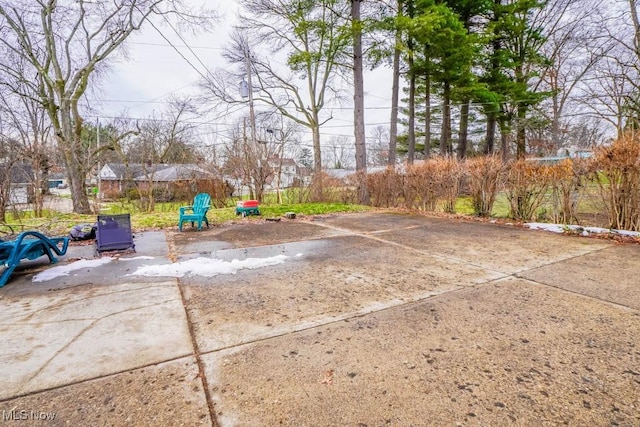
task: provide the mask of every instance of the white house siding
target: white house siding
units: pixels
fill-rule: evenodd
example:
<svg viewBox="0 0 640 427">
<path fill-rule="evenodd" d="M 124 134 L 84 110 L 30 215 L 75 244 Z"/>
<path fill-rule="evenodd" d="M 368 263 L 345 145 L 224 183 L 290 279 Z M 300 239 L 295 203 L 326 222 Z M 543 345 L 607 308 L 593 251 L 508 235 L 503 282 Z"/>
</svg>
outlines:
<svg viewBox="0 0 640 427">
<path fill-rule="evenodd" d="M 27 186 L 17 185 L 12 185 L 10 193 L 10 204 L 24 204 L 28 203 L 28 190 Z"/>
</svg>

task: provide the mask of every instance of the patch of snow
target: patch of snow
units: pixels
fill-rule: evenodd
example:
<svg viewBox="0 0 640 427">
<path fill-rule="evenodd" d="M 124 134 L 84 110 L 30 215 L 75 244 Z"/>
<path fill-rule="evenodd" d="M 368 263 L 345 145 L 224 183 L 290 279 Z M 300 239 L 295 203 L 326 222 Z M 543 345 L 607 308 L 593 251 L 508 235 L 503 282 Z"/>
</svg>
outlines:
<svg viewBox="0 0 640 427">
<path fill-rule="evenodd" d="M 97 267 L 108 263 L 112 261 L 112 257 L 103 257 L 95 260 L 87 260 L 83 259 L 64 265 L 55 266 L 37 274 L 32 278 L 32 282 L 41 282 L 51 280 L 57 277 L 64 276 L 68 276 L 72 272 L 80 269 Z"/>
<path fill-rule="evenodd" d="M 640 232 L 623 230 L 609 229 L 598 227 L 583 227 L 576 225 L 565 225 L 541 223 L 525 223 L 524 225 L 532 229 L 536 229 L 559 233 L 563 233 L 567 231 L 571 231 L 579 233 L 583 236 L 588 236 L 592 234 L 615 234 L 633 237 L 640 237 Z"/>
<path fill-rule="evenodd" d="M 138 257 L 126 258 L 119 258 L 119 260 L 123 261 L 142 260 L 151 260 L 155 258 L 151 256 L 136 256 Z"/>
<path fill-rule="evenodd" d="M 543 230 L 558 233 L 564 233 L 565 229 L 565 227 L 557 224 L 537 223 L 526 223 L 525 225 L 532 229 L 537 230 Z"/>
<path fill-rule="evenodd" d="M 179 262 L 171 264 L 155 265 L 147 265 L 139 267 L 136 271 L 129 275 L 135 275 L 153 277 L 163 276 L 172 277 L 183 277 L 188 274 L 206 277 L 211 277 L 224 274 L 235 274 L 242 269 L 255 269 L 284 263 L 289 257 L 284 255 L 278 255 L 273 257 L 261 258 L 249 258 L 242 260 L 235 259 L 231 261 L 202 257 Z"/>
<path fill-rule="evenodd" d="M 611 230 L 611 232 L 625 236 L 638 237 L 640 237 L 640 232 L 637 232 L 625 230 Z"/>
</svg>

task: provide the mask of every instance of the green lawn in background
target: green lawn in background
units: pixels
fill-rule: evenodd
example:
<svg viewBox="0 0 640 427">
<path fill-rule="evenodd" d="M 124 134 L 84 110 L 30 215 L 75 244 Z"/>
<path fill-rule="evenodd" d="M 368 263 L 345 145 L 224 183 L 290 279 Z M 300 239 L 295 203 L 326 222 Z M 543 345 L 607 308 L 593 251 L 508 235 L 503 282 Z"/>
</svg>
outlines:
<svg viewBox="0 0 640 427">
<path fill-rule="evenodd" d="M 261 217 L 254 217 L 242 218 L 235 215 L 235 206 L 210 209 L 207 215 L 210 224 L 220 224 L 234 220 L 247 221 L 263 218 L 274 218 L 281 217 L 288 212 L 293 212 L 299 216 L 351 212 L 360 212 L 373 209 L 367 206 L 338 203 L 305 203 L 303 204 L 264 204 L 260 206 Z M 74 225 L 87 223 L 91 224 L 96 222 L 96 215 L 64 214 L 48 210 L 39 218 L 35 218 L 30 211 L 20 212 L 19 218 L 9 212 L 6 224 L 0 224 L 0 239 L 3 235 L 16 234 L 25 230 L 38 230 L 48 235 L 53 236 L 67 235 Z M 127 204 L 120 202 L 104 204 L 100 210 L 100 214 L 114 214 L 130 213 L 133 230 L 164 229 L 177 228 L 178 214 L 181 203 L 157 203 L 154 212 L 145 213 L 140 212 L 136 204 Z"/>
<path fill-rule="evenodd" d="M 26 230 L 38 230 L 48 235 L 66 235 L 74 225 L 86 223 L 95 223 L 97 215 L 64 214 L 50 210 L 44 210 L 42 217 L 36 219 L 30 211 L 18 212 L 19 217 L 13 212 L 7 212 L 7 224 L 0 224 L 0 238 Z M 139 203 L 119 201 L 101 204 L 100 214 L 115 214 L 130 213 L 134 230 L 163 229 L 177 228 L 179 207 L 184 206 L 186 202 L 156 203 L 154 212 L 148 213 L 140 212 Z M 366 206 L 342 203 L 297 203 L 276 204 L 275 195 L 267 195 L 264 202 L 260 207 L 262 218 L 276 218 L 284 216 L 288 212 L 294 212 L 298 216 L 353 212 L 361 212 L 374 209 Z M 209 224 L 220 224 L 234 220 L 249 221 L 257 219 L 250 217 L 246 219 L 235 216 L 235 200 L 229 200 L 229 207 L 211 209 L 208 214 Z M 598 213 L 601 208 L 593 188 L 588 194 L 580 198 L 579 213 L 590 214 Z M 510 211 L 509 201 L 504 193 L 499 193 L 493 207 L 492 218 L 508 218 Z M 459 197 L 456 203 L 456 214 L 473 215 L 472 199 L 467 196 Z M 551 220 L 544 214 L 553 212 L 550 193 L 545 204 L 540 208 L 541 214 L 540 220 Z"/>
</svg>

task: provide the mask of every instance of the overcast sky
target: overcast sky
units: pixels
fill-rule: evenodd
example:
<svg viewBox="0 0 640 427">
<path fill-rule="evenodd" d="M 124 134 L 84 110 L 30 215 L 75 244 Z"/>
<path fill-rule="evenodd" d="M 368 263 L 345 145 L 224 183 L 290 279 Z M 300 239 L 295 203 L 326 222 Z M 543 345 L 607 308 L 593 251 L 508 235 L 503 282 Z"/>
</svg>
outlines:
<svg viewBox="0 0 640 427">
<path fill-rule="evenodd" d="M 108 121 L 110 117 L 123 116 L 134 118 L 146 118 L 154 111 L 160 111 L 168 97 L 173 94 L 185 94 L 197 91 L 196 83 L 201 79 L 200 73 L 206 74 L 206 67 L 212 70 L 216 68 L 226 66 L 220 55 L 228 39 L 228 35 L 236 18 L 238 8 L 237 1 L 216 2 L 221 19 L 213 32 L 185 38 L 186 44 L 171 28 L 164 26 L 160 29 L 169 42 L 151 26 L 132 36 L 128 43 L 129 60 L 120 60 L 112 65 L 110 73 L 102 80 L 101 102 L 94 114 Z M 374 72 L 368 72 L 365 79 L 365 120 L 367 124 L 367 135 L 371 135 L 371 128 L 382 124 L 388 127 L 391 92 L 390 70 L 384 68 Z M 349 104 L 341 106 L 335 105 L 336 109 L 331 112 L 334 118 L 323 127 L 323 140 L 328 141 L 334 136 L 341 136 L 353 140 L 352 120 L 353 114 Z M 227 117 L 215 120 L 212 124 L 221 133 L 234 122 Z M 302 138 L 311 141 L 310 134 Z M 179 54 L 171 44 L 178 48 Z"/>
</svg>

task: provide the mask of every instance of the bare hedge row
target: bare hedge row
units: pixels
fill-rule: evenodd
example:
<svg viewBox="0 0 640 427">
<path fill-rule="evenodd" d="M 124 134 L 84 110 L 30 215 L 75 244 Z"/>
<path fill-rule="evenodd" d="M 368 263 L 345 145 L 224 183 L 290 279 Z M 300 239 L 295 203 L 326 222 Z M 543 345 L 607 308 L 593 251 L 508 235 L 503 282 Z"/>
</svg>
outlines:
<svg viewBox="0 0 640 427">
<path fill-rule="evenodd" d="M 640 230 L 640 134 L 628 134 L 606 147 L 598 148 L 591 159 L 568 159 L 556 164 L 548 165 L 522 160 L 506 164 L 497 157 L 481 157 L 460 161 L 453 158 L 437 158 L 409 168 L 405 171 L 390 169 L 367 176 L 367 185 L 372 205 L 380 207 L 399 207 L 432 211 L 441 206 L 446 212 L 455 213 L 458 196 L 466 195 L 471 197 L 475 214 L 482 216 L 490 216 L 498 193 L 503 191 L 509 203 L 511 219 L 528 221 L 536 218 L 543 206 L 548 215 L 548 219 L 561 223 L 579 223 L 578 210 L 586 194 L 596 195 L 588 209 L 598 209 L 607 215 L 610 228 L 629 230 Z"/>
</svg>

